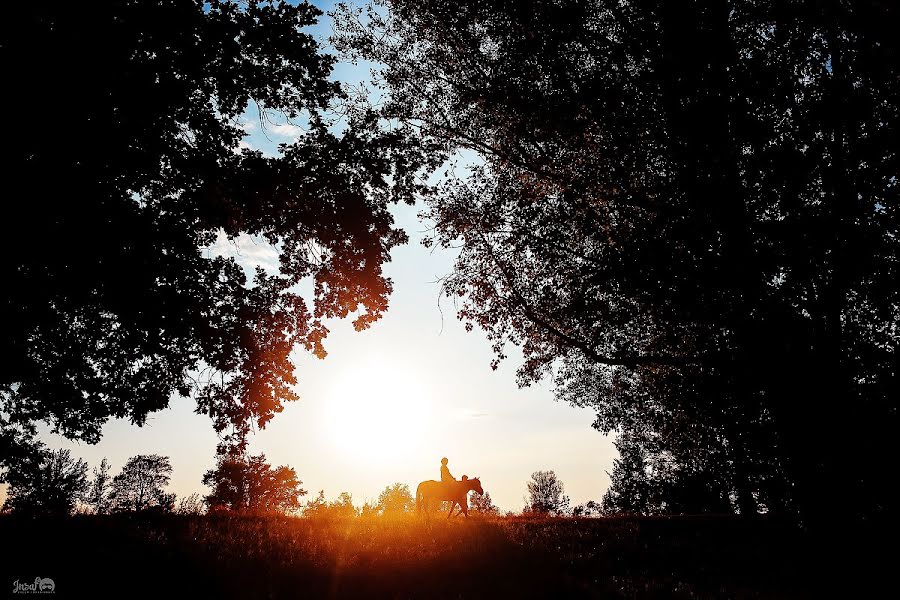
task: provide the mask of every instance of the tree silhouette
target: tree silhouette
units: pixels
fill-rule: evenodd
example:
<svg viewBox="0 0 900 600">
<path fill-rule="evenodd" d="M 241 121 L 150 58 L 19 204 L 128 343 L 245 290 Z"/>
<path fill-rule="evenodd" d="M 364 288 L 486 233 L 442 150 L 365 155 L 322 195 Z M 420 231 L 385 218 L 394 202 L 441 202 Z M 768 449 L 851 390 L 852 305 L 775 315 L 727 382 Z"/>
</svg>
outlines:
<svg viewBox="0 0 900 600">
<path fill-rule="evenodd" d="M 154 2 L 18 3 L 4 13 L 0 60 L 6 82 L 17 90 L 2 100 L 7 115 L 24 109 L 40 118 L 13 120 L 6 129 L 16 148 L 2 163 L 2 179 L 14 198 L 3 209 L 7 244 L 19 250 L 0 266 L 5 295 L 0 306 L 0 461 L 25 451 L 38 422 L 47 422 L 55 433 L 96 443 L 108 418 L 126 418 L 140 426 L 150 413 L 165 408 L 174 394 L 195 396 L 198 412 L 209 414 L 225 445 L 242 445 L 252 426 L 262 427 L 296 395 L 290 388 L 296 381 L 289 354 L 298 345 L 323 358 L 327 319 L 355 315 L 354 328 L 365 329 L 385 312 L 391 284 L 381 271 L 393 247 L 407 239 L 393 224 L 389 203 L 413 200 L 420 155 L 408 152 L 402 127 L 394 132 L 376 131 L 373 118 L 349 106 L 334 119 L 325 109 L 347 99 L 338 84 L 330 79 L 333 57 L 322 53 L 306 29 L 321 13 L 307 2 L 163 0 Z M 244 132 L 238 119 L 249 105 L 259 109 L 261 126 L 279 114 L 306 127 L 305 133 L 273 158 L 239 146 Z M 245 233 L 274 245 L 279 255 L 278 273 L 258 270 L 249 278 L 234 260 L 204 252 L 220 232 L 232 240 Z M 311 305 L 295 290 L 300 281 L 313 282 Z"/>
<path fill-rule="evenodd" d="M 3 511 L 39 516 L 55 516 L 72 514 L 78 501 L 83 500 L 88 490 L 87 465 L 82 459 L 74 460 L 69 450 L 61 449 L 53 452 L 45 451 L 29 455 L 8 472 L 0 482 L 8 483 L 7 497 L 3 507 Z"/>
<path fill-rule="evenodd" d="M 499 510 L 493 503 L 489 492 L 486 491 L 482 494 L 470 493 L 468 498 L 469 510 L 472 511 L 488 515 L 496 515 Z"/>
<path fill-rule="evenodd" d="M 199 493 L 194 492 L 189 495 L 180 499 L 175 512 L 180 515 L 191 515 L 195 516 L 204 514 L 205 510 L 205 504 Z"/>
<path fill-rule="evenodd" d="M 415 501 L 407 484 L 397 482 L 385 488 L 379 496 L 375 509 L 381 514 L 391 514 L 407 512 L 411 512 L 415 507 Z"/>
<path fill-rule="evenodd" d="M 110 464 L 104 456 L 99 466 L 93 469 L 93 476 L 85 500 L 86 504 L 92 508 L 95 514 L 106 514 L 110 512 L 111 507 L 110 496 L 112 492 L 112 479 L 110 475 Z"/>
<path fill-rule="evenodd" d="M 138 455 L 130 458 L 123 467 L 120 473 L 113 478 L 111 495 L 112 509 L 117 512 L 134 512 L 152 509 L 170 512 L 174 510 L 175 495 L 164 490 L 169 483 L 172 470 L 168 457 L 153 454 L 149 455 Z"/>
<path fill-rule="evenodd" d="M 528 502 L 523 512 L 528 513 L 562 515 L 567 514 L 569 507 L 569 498 L 564 493 L 564 486 L 552 469 L 548 471 L 536 471 L 531 476 L 531 480 L 527 482 Z"/>
<path fill-rule="evenodd" d="M 219 457 L 216 468 L 205 473 L 202 482 L 211 488 L 211 493 L 204 498 L 210 510 L 229 510 L 256 513 L 292 513 L 300 509 L 300 497 L 307 493 L 302 487 L 294 469 L 286 466 L 273 467 L 267 462 L 264 454 L 254 456 L 240 455 L 228 455 Z M 324 493 L 320 493 L 322 499 L 324 503 Z"/>
<path fill-rule="evenodd" d="M 356 516 L 360 513 L 353 503 L 352 496 L 349 492 L 341 492 L 337 499 L 328 505 L 329 513 L 336 516 L 343 517 L 351 517 Z"/>
<path fill-rule="evenodd" d="M 773 3 L 753 0 L 725 3 L 620 2 L 591 0 L 483 3 L 389 0 L 389 11 L 339 12 L 337 46 L 349 55 L 380 63 L 381 115 L 416 125 L 424 141 L 479 157 L 428 198 L 428 213 L 437 226 L 433 243 L 460 248 L 454 271 L 443 283 L 467 326 L 484 329 L 500 362 L 509 343 L 520 347 L 525 357 L 517 377 L 523 386 L 552 375 L 559 399 L 596 410 L 598 431 L 623 433 L 654 464 L 666 467 L 641 511 L 713 506 L 751 515 L 763 509 L 807 520 L 828 517 L 827 497 L 836 480 L 848 485 L 856 517 L 888 514 L 895 501 L 885 478 L 897 419 L 897 304 L 900 292 L 897 184 L 900 111 L 899 8 L 888 2 Z M 628 473 L 644 477 L 629 466 L 613 485 L 630 485 Z"/>
<path fill-rule="evenodd" d="M 592 500 L 590 500 L 582 504 L 575 506 L 572 510 L 572 517 L 595 517 L 603 514 L 603 510 L 602 505 Z"/>
</svg>

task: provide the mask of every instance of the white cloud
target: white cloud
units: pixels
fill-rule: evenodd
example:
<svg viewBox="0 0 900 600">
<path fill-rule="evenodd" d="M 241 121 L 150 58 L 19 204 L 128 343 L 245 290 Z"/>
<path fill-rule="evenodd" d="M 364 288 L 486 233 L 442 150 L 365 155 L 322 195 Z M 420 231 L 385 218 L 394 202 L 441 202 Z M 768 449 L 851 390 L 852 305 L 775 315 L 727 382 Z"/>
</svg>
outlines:
<svg viewBox="0 0 900 600">
<path fill-rule="evenodd" d="M 269 126 L 267 130 L 277 136 L 291 139 L 293 141 L 305 134 L 305 131 L 301 128 L 295 125 L 288 123 Z"/>
<path fill-rule="evenodd" d="M 242 233 L 236 239 L 230 240 L 223 231 L 219 231 L 215 242 L 207 248 L 211 256 L 233 257 L 244 270 L 251 276 L 257 266 L 261 267 L 269 273 L 277 273 L 279 266 L 279 254 L 276 248 L 261 238 Z"/>
</svg>

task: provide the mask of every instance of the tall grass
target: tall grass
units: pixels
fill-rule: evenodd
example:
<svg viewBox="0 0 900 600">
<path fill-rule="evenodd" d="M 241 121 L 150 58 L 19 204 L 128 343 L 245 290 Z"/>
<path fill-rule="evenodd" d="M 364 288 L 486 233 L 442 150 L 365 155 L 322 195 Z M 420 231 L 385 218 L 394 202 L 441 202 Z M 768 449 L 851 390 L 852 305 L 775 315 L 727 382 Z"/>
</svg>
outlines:
<svg viewBox="0 0 900 600">
<path fill-rule="evenodd" d="M 226 514 L 191 516 L 180 515 L 82 516 L 56 521 L 0 518 L 0 538 L 9 555 L 0 563 L 9 580 L 33 581 L 35 576 L 54 578 L 60 597 L 332 598 L 337 597 L 447 598 L 527 598 L 588 597 L 617 598 L 794 597 L 812 596 L 821 577 L 822 560 L 833 551 L 794 529 L 771 520 L 744 521 L 734 518 L 600 518 L 481 517 L 427 520 L 412 514 L 306 518 L 249 516 Z"/>
</svg>

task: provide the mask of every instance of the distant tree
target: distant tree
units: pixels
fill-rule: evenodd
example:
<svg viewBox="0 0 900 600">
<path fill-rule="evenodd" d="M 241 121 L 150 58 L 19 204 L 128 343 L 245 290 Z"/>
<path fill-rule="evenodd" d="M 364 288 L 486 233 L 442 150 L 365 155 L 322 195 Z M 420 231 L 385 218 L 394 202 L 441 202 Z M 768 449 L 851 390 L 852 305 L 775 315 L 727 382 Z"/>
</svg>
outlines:
<svg viewBox="0 0 900 600">
<path fill-rule="evenodd" d="M 603 515 L 601 504 L 591 500 L 590 500 L 585 503 L 575 506 L 572 510 L 572 516 L 577 517 L 591 517 Z"/>
<path fill-rule="evenodd" d="M 300 497 L 307 493 L 302 487 L 294 469 L 286 466 L 273 467 L 268 463 L 264 454 L 251 456 L 240 454 L 229 454 L 219 457 L 216 468 L 205 473 L 203 477 L 203 483 L 211 488 L 211 492 L 204 499 L 211 510 L 229 510 L 259 513 L 288 513 L 295 512 L 301 508 Z"/>
<path fill-rule="evenodd" d="M 84 499 L 88 490 L 87 463 L 81 459 L 75 460 L 69 450 L 62 449 L 55 451 L 32 454 L 24 458 L 14 469 L 10 469 L 1 482 L 8 483 L 7 496 L 2 511 L 33 515 L 68 515 L 73 512 L 78 502 Z"/>
<path fill-rule="evenodd" d="M 407 512 L 411 512 L 415 507 L 415 502 L 408 485 L 398 482 L 385 488 L 379 497 L 376 506 L 377 511 L 382 514 Z"/>
<path fill-rule="evenodd" d="M 99 466 L 93 469 L 93 478 L 86 496 L 85 501 L 93 510 L 94 514 L 109 514 L 111 506 L 110 495 L 112 491 L 112 479 L 110 475 L 110 464 L 104 456 Z"/>
<path fill-rule="evenodd" d="M 349 492 L 341 492 L 337 499 L 328 505 L 329 513 L 341 517 L 350 517 L 355 516 L 359 513 L 358 509 L 353 505 L 352 496 Z"/>
<path fill-rule="evenodd" d="M 325 497 L 324 490 L 320 490 L 316 498 L 309 500 L 303 508 L 303 516 L 324 516 L 328 509 L 328 503 Z"/>
<path fill-rule="evenodd" d="M 376 119 L 349 108 L 338 117 L 328 111 L 347 97 L 331 74 L 334 57 L 321 51 L 309 29 L 322 13 L 307 1 L 157 0 L 145 2 L 18 2 L 3 11 L 0 69 L 17 90 L 0 101 L 5 115 L 25 107 L 34 114 L 67 113 L 64 136 L 53 119 L 15 120 L 5 131 L 19 142 L 0 170 L 8 189 L 29 189 L 28 198 L 4 204 L 5 241 L 12 247 L 29 247 L 0 262 L 3 300 L 0 304 L 0 416 L 0 452 L 2 463 L 19 451 L 40 421 L 69 438 L 96 442 L 107 419 L 124 417 L 139 425 L 176 395 L 195 397 L 199 414 L 208 414 L 225 445 L 243 444 L 252 427 L 262 427 L 296 395 L 291 388 L 296 381 L 290 355 L 297 345 L 324 358 L 325 319 L 355 316 L 354 329 L 366 329 L 386 311 L 391 284 L 382 271 L 392 249 L 407 238 L 394 224 L 388 205 L 414 199 L 420 155 L 407 152 L 402 127 L 390 133 L 375 130 Z M 239 119 L 249 106 L 260 109 L 260 124 L 280 113 L 306 130 L 274 158 L 240 146 L 243 130 Z M 205 250 L 218 236 L 255 235 L 276 247 L 280 260 L 277 274 L 258 270 L 249 277 L 233 259 L 211 256 Z M 300 280 L 313 282 L 311 304 L 296 289 Z M 59 90 L 79 90 L 60 101 Z"/>
<path fill-rule="evenodd" d="M 486 491 L 480 495 L 473 492 L 469 494 L 468 502 L 470 511 L 485 514 L 498 514 L 499 510 L 493 503 L 490 495 L 488 491 Z"/>
<path fill-rule="evenodd" d="M 374 516 L 378 514 L 378 510 L 377 503 L 370 500 L 365 502 L 364 503 L 360 510 L 360 517 L 369 517 Z"/>
<path fill-rule="evenodd" d="M 128 460 L 120 473 L 113 478 L 111 500 L 113 510 L 117 512 L 130 512 L 147 510 L 152 508 L 169 512 L 174 510 L 175 495 L 163 489 L 169 484 L 172 468 L 168 457 L 153 454 L 151 455 L 137 455 Z"/>
<path fill-rule="evenodd" d="M 528 495 L 528 502 L 523 512 L 532 513 L 562 515 L 568 512 L 569 506 L 569 498 L 564 493 L 563 483 L 559 480 L 553 470 L 547 471 L 537 471 L 532 474 L 531 480 L 527 482 Z"/>
<path fill-rule="evenodd" d="M 189 495 L 180 499 L 175 512 L 180 515 L 202 515 L 205 511 L 205 505 L 200 493 L 194 492 Z"/>
</svg>

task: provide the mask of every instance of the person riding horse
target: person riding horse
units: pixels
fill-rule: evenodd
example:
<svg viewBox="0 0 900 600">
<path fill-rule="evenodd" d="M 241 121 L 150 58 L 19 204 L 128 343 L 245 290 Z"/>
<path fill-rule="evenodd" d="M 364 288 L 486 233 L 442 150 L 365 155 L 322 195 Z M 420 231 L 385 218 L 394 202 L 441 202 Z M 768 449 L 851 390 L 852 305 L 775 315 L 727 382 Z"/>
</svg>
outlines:
<svg viewBox="0 0 900 600">
<path fill-rule="evenodd" d="M 418 511 L 424 511 L 427 517 L 430 511 L 431 507 L 442 501 L 449 501 L 451 505 L 448 519 L 452 516 L 454 510 L 458 504 L 462 512 L 468 518 L 468 491 L 474 491 L 479 494 L 484 494 L 479 477 L 470 479 L 465 474 L 459 482 L 452 476 L 447 465 L 448 459 L 444 457 L 441 461 L 441 481 L 422 481 L 416 489 L 416 506 Z"/>
</svg>

